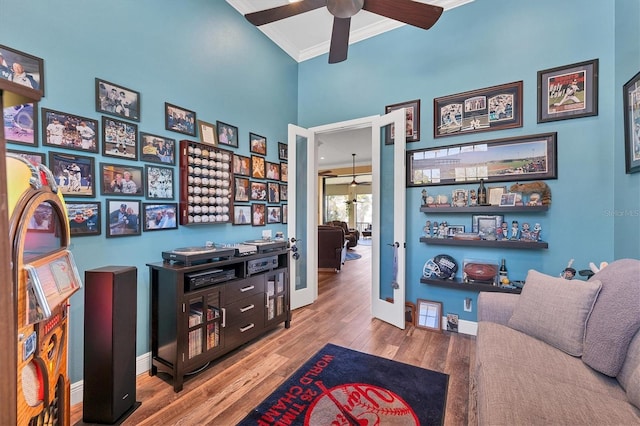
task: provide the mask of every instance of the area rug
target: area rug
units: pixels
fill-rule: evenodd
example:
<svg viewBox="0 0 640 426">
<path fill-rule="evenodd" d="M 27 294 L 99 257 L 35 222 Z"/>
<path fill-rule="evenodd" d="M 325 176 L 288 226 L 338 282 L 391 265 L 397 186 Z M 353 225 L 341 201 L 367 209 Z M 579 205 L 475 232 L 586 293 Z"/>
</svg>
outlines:
<svg viewBox="0 0 640 426">
<path fill-rule="evenodd" d="M 345 261 L 360 259 L 362 256 L 359 254 L 352 252 L 347 252 L 345 256 Z"/>
<path fill-rule="evenodd" d="M 443 425 L 448 381 L 448 375 L 329 344 L 317 353 L 239 423 L 239 425 L 398 425 Z"/>
<path fill-rule="evenodd" d="M 366 239 L 362 238 L 358 240 L 358 245 L 369 246 L 373 245 L 372 244 L 372 242 L 371 238 Z"/>
</svg>

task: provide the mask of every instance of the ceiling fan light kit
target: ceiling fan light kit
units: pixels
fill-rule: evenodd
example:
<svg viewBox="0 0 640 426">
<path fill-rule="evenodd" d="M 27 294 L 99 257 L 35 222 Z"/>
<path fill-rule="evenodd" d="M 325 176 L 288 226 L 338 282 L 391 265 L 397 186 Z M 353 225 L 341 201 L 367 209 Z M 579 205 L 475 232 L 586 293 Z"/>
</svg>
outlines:
<svg viewBox="0 0 640 426">
<path fill-rule="evenodd" d="M 324 7 L 334 16 L 334 20 L 329 53 L 329 63 L 337 63 L 346 60 L 349 43 L 350 22 L 352 16 L 363 10 L 427 30 L 433 26 L 440 17 L 443 11 L 442 7 L 431 5 L 410 0 L 303 0 L 298 2 L 292 3 L 261 11 L 246 14 L 245 18 L 254 25 L 259 26 Z"/>
</svg>

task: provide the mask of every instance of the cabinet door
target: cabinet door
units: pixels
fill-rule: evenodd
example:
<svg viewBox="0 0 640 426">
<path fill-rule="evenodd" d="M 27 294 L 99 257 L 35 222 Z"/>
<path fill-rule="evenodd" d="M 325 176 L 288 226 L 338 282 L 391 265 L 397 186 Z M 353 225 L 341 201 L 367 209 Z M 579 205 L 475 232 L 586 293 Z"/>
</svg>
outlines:
<svg viewBox="0 0 640 426">
<path fill-rule="evenodd" d="M 265 275 L 266 285 L 265 291 L 266 305 L 266 326 L 286 320 L 289 308 L 288 289 L 289 284 L 287 268 L 273 270 Z"/>
<path fill-rule="evenodd" d="M 184 357 L 185 361 L 190 360 L 204 353 L 208 354 L 223 347 L 223 341 L 221 331 L 222 313 L 220 308 L 221 294 L 221 288 L 214 287 L 210 290 L 187 295 L 186 312 L 186 316 L 188 323 L 188 343 Z"/>
</svg>

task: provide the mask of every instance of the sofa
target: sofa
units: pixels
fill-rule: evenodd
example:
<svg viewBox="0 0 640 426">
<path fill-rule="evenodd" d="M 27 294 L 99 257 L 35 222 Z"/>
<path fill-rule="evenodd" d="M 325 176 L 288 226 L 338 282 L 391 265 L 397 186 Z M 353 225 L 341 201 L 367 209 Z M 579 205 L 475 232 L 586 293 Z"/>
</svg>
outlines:
<svg viewBox="0 0 640 426">
<path fill-rule="evenodd" d="M 478 328 L 476 342 L 475 371 L 471 381 L 472 400 L 476 403 L 478 425 L 640 425 L 640 260 L 622 259 L 611 263 L 587 280 L 567 280 L 529 271 L 521 294 L 481 292 L 478 299 Z"/>
<path fill-rule="evenodd" d="M 318 228 L 318 268 L 329 268 L 334 269 L 339 272 L 344 264 L 347 250 L 347 242 L 344 232 L 341 227 L 319 225 Z"/>
<path fill-rule="evenodd" d="M 345 237 L 348 241 L 348 248 L 351 248 L 357 246 L 360 235 L 359 231 L 355 229 L 350 229 L 347 223 L 343 221 L 332 221 L 327 223 L 325 225 L 338 227 L 342 228 L 345 234 Z"/>
</svg>

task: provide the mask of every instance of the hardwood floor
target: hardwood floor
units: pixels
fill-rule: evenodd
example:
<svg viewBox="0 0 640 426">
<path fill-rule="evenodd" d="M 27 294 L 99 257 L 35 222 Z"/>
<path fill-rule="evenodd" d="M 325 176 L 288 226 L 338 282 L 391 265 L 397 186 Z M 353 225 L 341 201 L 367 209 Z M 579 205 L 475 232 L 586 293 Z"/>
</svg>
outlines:
<svg viewBox="0 0 640 426">
<path fill-rule="evenodd" d="M 475 338 L 467 335 L 445 332 L 439 333 L 413 327 L 401 330 L 370 316 L 370 246 L 357 245 L 353 250 L 363 258 L 347 262 L 340 273 L 321 271 L 319 275 L 319 298 L 314 304 L 294 311 L 290 329 L 280 328 L 216 361 L 203 372 L 186 379 L 182 393 L 174 393 L 167 375 L 151 376 L 144 374 L 137 377 L 137 398 L 142 404 L 122 425 L 234 425 L 326 343 L 332 343 L 379 356 L 449 374 L 449 384 L 444 425 L 463 425 L 475 423 L 474 409 L 469 409 L 469 380 L 475 352 Z M 82 425 L 82 403 L 72 407 L 71 425 Z"/>
</svg>

